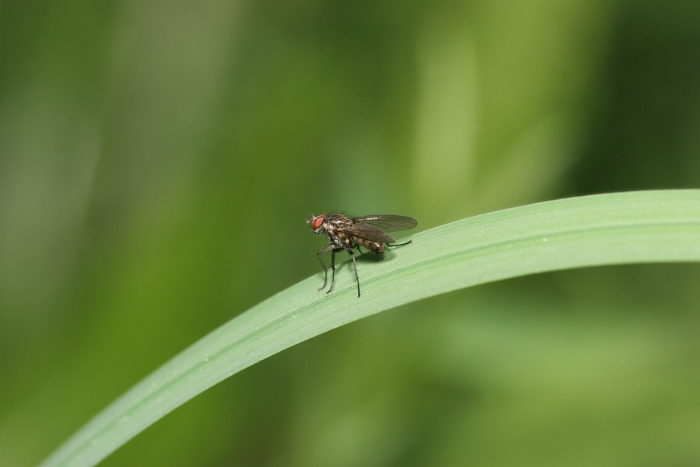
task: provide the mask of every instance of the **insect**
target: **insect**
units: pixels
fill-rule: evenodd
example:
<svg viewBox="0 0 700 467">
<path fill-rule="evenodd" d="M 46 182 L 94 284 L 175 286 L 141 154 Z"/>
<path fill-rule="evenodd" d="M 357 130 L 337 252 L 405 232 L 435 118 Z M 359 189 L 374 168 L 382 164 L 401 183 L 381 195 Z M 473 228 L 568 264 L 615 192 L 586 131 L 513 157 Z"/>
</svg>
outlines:
<svg viewBox="0 0 700 467">
<path fill-rule="evenodd" d="M 356 261 L 354 250 L 357 249 L 362 254 L 360 247 L 364 247 L 373 253 L 378 255 L 384 253 L 386 247 L 399 247 L 413 242 L 411 241 L 395 244 L 396 240 L 386 233 L 396 231 L 411 229 L 417 225 L 417 221 L 410 217 L 395 215 L 371 215 L 355 217 L 349 217 L 339 213 L 315 215 L 306 220 L 311 224 L 312 231 L 318 235 L 327 234 L 331 244 L 318 252 L 317 256 L 325 272 L 324 285 L 317 290 L 322 291 L 327 283 L 328 270 L 320 255 L 331 251 L 331 260 L 332 278 L 330 287 L 326 293 L 327 296 L 333 289 L 335 270 L 335 252 L 346 251 L 351 255 L 358 289 L 358 300 L 361 295 L 359 277 L 357 272 Z"/>
</svg>

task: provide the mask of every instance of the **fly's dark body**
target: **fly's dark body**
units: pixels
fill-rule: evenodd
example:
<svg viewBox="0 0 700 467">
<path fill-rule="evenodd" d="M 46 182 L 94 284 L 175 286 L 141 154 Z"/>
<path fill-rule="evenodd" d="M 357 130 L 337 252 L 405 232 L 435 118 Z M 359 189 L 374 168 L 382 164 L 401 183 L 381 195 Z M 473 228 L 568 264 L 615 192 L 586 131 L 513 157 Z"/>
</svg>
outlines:
<svg viewBox="0 0 700 467">
<path fill-rule="evenodd" d="M 412 241 L 399 244 L 395 244 L 396 240 L 386 233 L 389 232 L 409 229 L 417 226 L 417 221 L 409 217 L 393 215 L 377 215 L 363 216 L 351 218 L 342 214 L 324 214 L 307 219 L 307 223 L 311 223 L 312 230 L 318 235 L 327 234 L 331 244 L 319 251 L 317 255 L 325 273 L 324 284 L 319 290 L 324 289 L 327 283 L 327 268 L 320 255 L 330 251 L 332 255 L 331 267 L 332 271 L 332 278 L 331 285 L 326 295 L 332 291 L 334 285 L 335 263 L 335 252 L 346 251 L 351 255 L 358 288 L 358 298 L 360 298 L 360 287 L 354 251 L 356 249 L 361 253 L 360 247 L 363 247 L 375 254 L 383 254 L 386 247 L 396 247 L 406 245 Z"/>
</svg>

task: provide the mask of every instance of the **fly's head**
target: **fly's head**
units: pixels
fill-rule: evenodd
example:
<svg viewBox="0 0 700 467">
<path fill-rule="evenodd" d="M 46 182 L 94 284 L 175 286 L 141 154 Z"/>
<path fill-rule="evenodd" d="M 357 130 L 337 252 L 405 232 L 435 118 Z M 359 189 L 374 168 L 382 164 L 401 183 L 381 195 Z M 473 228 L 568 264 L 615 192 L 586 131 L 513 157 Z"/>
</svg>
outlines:
<svg viewBox="0 0 700 467">
<path fill-rule="evenodd" d="M 322 214 L 318 216 L 313 216 L 305 221 L 311 224 L 311 229 L 312 227 L 313 232 L 319 235 L 326 233 L 326 214 Z"/>
</svg>

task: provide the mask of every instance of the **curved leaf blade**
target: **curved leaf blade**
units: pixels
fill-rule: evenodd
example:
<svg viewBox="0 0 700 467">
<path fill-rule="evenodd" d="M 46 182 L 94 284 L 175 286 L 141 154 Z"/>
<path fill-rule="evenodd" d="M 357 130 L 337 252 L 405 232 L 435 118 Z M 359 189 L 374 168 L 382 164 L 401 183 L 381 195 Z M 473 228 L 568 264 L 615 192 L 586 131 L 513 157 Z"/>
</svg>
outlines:
<svg viewBox="0 0 700 467">
<path fill-rule="evenodd" d="M 623 193 L 580 197 L 535 204 L 482 215 L 441 226 L 415 235 L 413 244 L 387 254 L 385 261 L 360 261 L 359 268 L 364 292 L 362 299 L 358 301 L 351 267 L 340 268 L 336 280 L 337 290 L 327 297 L 316 291 L 322 276 L 315 275 L 269 298 L 210 333 L 165 364 L 118 399 L 81 429 L 41 465 L 46 466 L 92 466 L 144 429 L 178 406 L 222 380 L 267 357 L 321 333 L 375 313 L 414 301 L 461 288 L 533 273 L 589 266 L 647 262 L 700 262 L 700 190 L 678 190 Z"/>
</svg>

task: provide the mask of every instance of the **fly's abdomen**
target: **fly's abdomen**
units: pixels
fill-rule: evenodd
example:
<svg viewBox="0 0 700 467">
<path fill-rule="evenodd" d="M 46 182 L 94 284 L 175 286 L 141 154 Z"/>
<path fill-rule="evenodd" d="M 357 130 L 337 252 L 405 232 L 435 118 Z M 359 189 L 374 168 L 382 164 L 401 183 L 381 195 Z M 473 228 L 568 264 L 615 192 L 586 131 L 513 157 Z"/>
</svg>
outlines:
<svg viewBox="0 0 700 467">
<path fill-rule="evenodd" d="M 360 237 L 353 236 L 353 242 L 357 244 L 366 248 L 371 251 L 375 254 L 383 254 L 385 247 L 384 243 L 373 241 L 368 240 Z"/>
</svg>

